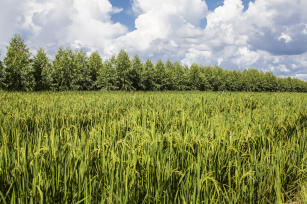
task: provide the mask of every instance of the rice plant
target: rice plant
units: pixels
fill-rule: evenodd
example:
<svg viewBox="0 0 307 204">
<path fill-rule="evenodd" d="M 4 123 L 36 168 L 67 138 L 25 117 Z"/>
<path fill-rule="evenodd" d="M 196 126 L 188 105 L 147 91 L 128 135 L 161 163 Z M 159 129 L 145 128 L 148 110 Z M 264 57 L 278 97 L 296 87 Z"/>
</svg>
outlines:
<svg viewBox="0 0 307 204">
<path fill-rule="evenodd" d="M 307 93 L 223 93 L 201 92 L 70 92 L 15 93 L 0 92 L 0 202 L 5 203 L 289 203 L 294 202 L 303 203 L 307 197 L 307 150 L 306 146 L 307 132 Z"/>
</svg>

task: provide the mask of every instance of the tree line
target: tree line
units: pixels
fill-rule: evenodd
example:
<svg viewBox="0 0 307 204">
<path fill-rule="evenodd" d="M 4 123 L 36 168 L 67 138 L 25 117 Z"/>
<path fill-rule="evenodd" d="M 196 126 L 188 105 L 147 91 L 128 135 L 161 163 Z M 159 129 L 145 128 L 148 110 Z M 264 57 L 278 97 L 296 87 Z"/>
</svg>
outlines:
<svg viewBox="0 0 307 204">
<path fill-rule="evenodd" d="M 62 48 L 58 49 L 52 62 L 43 49 L 38 49 L 36 56 L 32 56 L 24 41 L 20 35 L 15 35 L 11 40 L 7 48 L 7 52 L 2 62 L 0 59 L 0 88 L 4 90 L 13 91 L 47 91 L 90 90 L 115 90 L 132 91 L 136 90 L 149 91 L 176 90 L 224 91 L 238 91 L 269 92 L 285 91 L 290 92 L 307 92 L 307 82 L 293 78 L 279 78 L 269 72 L 265 73 L 254 69 L 248 69 L 241 72 L 237 71 L 225 70 L 217 66 L 202 66 L 195 64 L 188 66 L 184 66 L 177 62 L 174 63 L 168 60 L 165 64 L 161 59 L 154 64 L 149 58 L 144 63 L 137 55 L 130 59 L 129 55 L 123 50 L 117 55 L 103 62 L 101 57 L 98 52 L 94 52 L 88 57 L 86 53 L 82 50 L 73 50 L 69 48 L 64 49 Z"/>
</svg>

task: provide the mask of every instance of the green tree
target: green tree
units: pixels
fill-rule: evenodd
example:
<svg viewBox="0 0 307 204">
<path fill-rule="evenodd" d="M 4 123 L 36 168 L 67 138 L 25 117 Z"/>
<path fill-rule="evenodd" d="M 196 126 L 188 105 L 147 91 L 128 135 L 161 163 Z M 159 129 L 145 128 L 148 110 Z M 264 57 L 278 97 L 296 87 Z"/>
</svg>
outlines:
<svg viewBox="0 0 307 204">
<path fill-rule="evenodd" d="M 211 85 L 214 91 L 222 91 L 226 90 L 226 83 L 224 71 L 221 67 L 216 66 L 212 68 L 211 67 L 212 73 L 212 78 Z"/>
<path fill-rule="evenodd" d="M 202 82 L 201 72 L 199 66 L 196 64 L 192 64 L 190 68 L 188 76 L 189 80 L 189 86 L 191 90 L 201 90 Z"/>
<path fill-rule="evenodd" d="M 144 84 L 143 83 L 142 75 L 143 71 L 143 62 L 142 64 L 141 60 L 138 55 L 135 55 L 132 61 L 132 70 L 130 75 L 132 76 L 131 82 L 132 80 L 132 86 L 137 90 L 144 90 L 145 88 Z"/>
<path fill-rule="evenodd" d="M 55 58 L 53 62 L 53 76 L 52 74 L 53 81 L 53 85 L 52 85 L 54 90 L 63 91 L 72 90 L 76 90 L 79 88 L 76 84 L 76 80 L 77 76 L 76 75 L 78 74 L 74 68 L 74 56 L 73 52 L 69 47 L 65 50 L 61 48 L 56 52 Z"/>
<path fill-rule="evenodd" d="M 80 90 L 89 90 L 92 88 L 93 84 L 91 80 L 90 71 L 89 67 L 87 65 L 88 57 L 87 59 L 86 53 L 82 50 L 75 50 L 73 54 L 73 64 L 71 68 L 73 71 L 74 69 L 74 76 L 73 85 L 75 89 Z"/>
<path fill-rule="evenodd" d="M 0 59 L 0 89 L 4 89 L 5 87 L 5 83 L 4 82 L 5 78 L 4 67 L 3 63 Z"/>
<path fill-rule="evenodd" d="M 294 78 L 293 80 L 292 78 L 292 89 L 296 92 L 302 92 L 306 91 L 306 85 L 304 85 L 304 82 L 298 79 Z"/>
<path fill-rule="evenodd" d="M 28 91 L 32 89 L 33 83 L 33 76 L 31 70 L 31 63 L 30 58 L 31 54 L 29 50 L 24 42 L 23 38 L 19 35 L 14 35 L 9 44 L 6 55 L 4 59 L 5 71 L 5 83 L 8 90 L 17 91 Z"/>
<path fill-rule="evenodd" d="M 131 91 L 129 90 L 134 90 L 134 87 L 133 87 L 130 75 L 132 69 L 131 67 L 131 63 L 128 54 L 123 50 L 121 50 L 116 59 L 116 69 L 118 77 L 119 87 L 120 90 Z"/>
<path fill-rule="evenodd" d="M 142 81 L 145 88 L 145 90 L 152 91 L 150 90 L 155 90 L 156 86 L 154 80 L 154 66 L 150 59 L 147 59 L 144 65 L 143 71 L 142 74 Z"/>
<path fill-rule="evenodd" d="M 231 78 L 230 91 L 241 91 L 242 89 L 242 76 L 241 72 L 236 71 L 232 71 L 231 74 Z"/>
<path fill-rule="evenodd" d="M 174 71 L 172 75 L 173 83 L 174 86 L 174 90 L 186 90 L 187 88 L 188 82 L 186 72 L 183 66 L 178 62 L 176 62 L 174 66 Z"/>
<path fill-rule="evenodd" d="M 92 90 L 96 90 L 98 89 L 97 84 L 97 80 L 99 76 L 99 74 L 102 70 L 103 68 L 103 64 L 102 59 L 99 54 L 98 52 L 93 52 L 89 58 L 87 64 L 89 71 L 90 78 L 90 83 L 92 84 L 91 88 Z"/>
<path fill-rule="evenodd" d="M 243 71 L 244 79 L 244 83 L 243 90 L 241 91 L 246 91 L 255 92 L 262 91 L 262 87 L 265 86 L 265 87 L 267 86 L 269 87 L 270 85 L 265 84 L 267 85 L 262 84 L 261 80 L 261 76 L 258 70 L 256 69 L 248 69 Z"/>
<path fill-rule="evenodd" d="M 155 90 L 166 90 L 167 88 L 167 81 L 166 83 L 167 77 L 165 67 L 165 66 L 162 60 L 158 60 L 158 61 L 155 66 L 154 73 Z"/>
<path fill-rule="evenodd" d="M 200 78 L 201 76 L 201 82 L 200 91 L 208 91 L 212 90 L 212 87 L 208 80 L 208 79 L 204 71 L 204 69 L 201 69 Z"/>
<path fill-rule="evenodd" d="M 109 60 L 108 60 L 104 63 L 102 68 L 99 72 L 99 73 L 96 84 L 97 89 L 104 90 L 118 90 L 119 88 L 119 82 L 116 67 L 116 59 L 114 56 Z"/>
<path fill-rule="evenodd" d="M 173 74 L 175 70 L 174 65 L 170 60 L 167 60 L 167 61 L 165 65 L 166 73 L 166 77 L 167 85 L 166 83 L 167 89 L 168 90 L 175 90 L 175 84 L 176 82 L 174 80 Z"/>
<path fill-rule="evenodd" d="M 35 57 L 34 57 L 32 66 L 34 79 L 34 89 L 35 91 L 48 90 L 51 88 L 52 78 L 52 73 L 51 64 L 49 63 L 49 59 L 43 49 L 39 49 Z"/>
<path fill-rule="evenodd" d="M 273 75 L 273 73 L 269 72 L 266 73 L 259 77 L 259 79 L 257 83 L 260 86 L 262 86 L 261 92 L 262 91 L 269 91 L 271 92 L 280 91 L 282 88 L 279 90 L 278 91 L 279 84 L 278 86 L 278 81 L 276 77 L 276 76 Z M 263 87 L 265 84 L 266 86 L 267 87 Z"/>
</svg>

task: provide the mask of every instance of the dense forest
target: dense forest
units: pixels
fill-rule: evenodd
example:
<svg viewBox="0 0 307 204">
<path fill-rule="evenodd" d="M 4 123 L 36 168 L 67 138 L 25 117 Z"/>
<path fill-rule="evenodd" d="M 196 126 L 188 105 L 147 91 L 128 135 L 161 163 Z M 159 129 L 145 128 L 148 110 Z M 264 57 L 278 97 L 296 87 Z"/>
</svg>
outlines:
<svg viewBox="0 0 307 204">
<path fill-rule="evenodd" d="M 188 66 L 184 66 L 177 62 L 173 63 L 169 60 L 165 63 L 160 60 L 154 64 L 149 58 L 144 62 L 136 55 L 132 60 L 123 49 L 119 54 L 103 62 L 101 57 L 98 52 L 94 52 L 88 57 L 86 52 L 79 50 L 65 49 L 61 48 L 56 52 L 53 62 L 49 59 L 46 53 L 43 49 L 38 49 L 36 56 L 32 56 L 24 41 L 20 35 L 15 35 L 10 42 L 5 56 L 2 62 L 0 59 L 0 88 L 4 90 L 13 91 L 45 91 L 49 90 L 56 91 L 81 90 L 117 90 L 130 91 L 137 90 L 150 91 L 173 90 L 227 91 L 238 91 L 269 92 L 281 91 L 294 92 L 307 92 L 307 83 L 298 79 L 292 78 L 279 78 L 270 73 L 259 72 L 257 69 L 248 69 L 241 72 L 233 70 L 225 70 L 217 66 L 202 66 L 195 64 Z"/>
</svg>

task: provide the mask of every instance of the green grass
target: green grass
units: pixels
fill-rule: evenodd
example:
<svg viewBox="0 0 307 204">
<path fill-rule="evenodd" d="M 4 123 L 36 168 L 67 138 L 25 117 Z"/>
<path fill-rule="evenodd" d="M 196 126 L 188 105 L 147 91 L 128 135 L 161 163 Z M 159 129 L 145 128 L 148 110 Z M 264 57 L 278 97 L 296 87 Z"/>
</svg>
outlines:
<svg viewBox="0 0 307 204">
<path fill-rule="evenodd" d="M 14 93 L 0 92 L 0 202 L 7 203 L 273 203 L 304 202 L 307 197 L 307 153 L 306 143 L 307 137 L 307 94 L 289 93 L 224 93 L 190 92 L 162 92 L 136 93 L 114 92 L 74 92 L 52 93 Z"/>
</svg>

